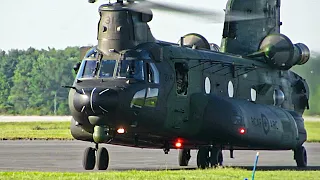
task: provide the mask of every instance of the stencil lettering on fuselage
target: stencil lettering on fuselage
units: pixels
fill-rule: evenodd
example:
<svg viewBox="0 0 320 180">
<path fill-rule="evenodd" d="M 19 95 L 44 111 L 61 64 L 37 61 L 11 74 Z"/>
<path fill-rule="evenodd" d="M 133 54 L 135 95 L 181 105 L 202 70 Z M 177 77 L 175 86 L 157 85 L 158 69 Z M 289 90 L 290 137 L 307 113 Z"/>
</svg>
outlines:
<svg viewBox="0 0 320 180">
<path fill-rule="evenodd" d="M 266 116 L 263 114 L 261 114 L 262 122 L 262 126 L 265 133 L 266 134 L 268 134 L 270 130 L 270 123 Z"/>
</svg>

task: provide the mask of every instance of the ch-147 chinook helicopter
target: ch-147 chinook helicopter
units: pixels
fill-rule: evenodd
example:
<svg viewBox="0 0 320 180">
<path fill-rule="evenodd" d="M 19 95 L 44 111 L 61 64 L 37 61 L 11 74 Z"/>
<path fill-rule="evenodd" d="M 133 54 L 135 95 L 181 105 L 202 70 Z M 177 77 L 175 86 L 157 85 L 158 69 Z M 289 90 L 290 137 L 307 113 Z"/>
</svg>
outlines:
<svg viewBox="0 0 320 180">
<path fill-rule="evenodd" d="M 96 165 L 99 170 L 108 169 L 109 157 L 107 149 L 97 145 L 103 143 L 142 148 L 159 148 L 168 153 L 170 149 L 179 149 L 178 163 L 182 166 L 187 166 L 190 159 L 190 150 L 197 149 L 197 164 L 200 169 L 220 165 L 223 161 L 222 150 L 229 150 L 232 158 L 234 150 L 292 150 L 298 167 L 307 167 L 307 154 L 303 144 L 307 138 L 302 113 L 308 108 L 309 90 L 306 81 L 297 74 L 289 70 L 292 66 L 306 64 L 310 55 L 309 49 L 303 43 L 293 44 L 288 37 L 280 33 L 280 0 L 228 0 L 225 12 L 225 18 L 221 49 L 216 45 L 208 42 L 203 36 L 194 33 L 183 36 L 177 44 L 160 41 L 154 38 L 147 23 L 152 20 L 152 12 L 143 4 L 164 10 L 196 13 L 196 10 L 144 1 L 137 2 L 117 0 L 117 2 L 100 5 L 99 9 L 100 19 L 98 26 L 98 45 L 88 50 L 82 61 L 74 67 L 77 74 L 74 84 L 70 86 L 69 103 L 72 116 L 71 125 L 71 133 L 75 139 L 96 143 L 94 148 L 90 147 L 85 150 L 83 161 L 84 170 L 92 170 Z"/>
</svg>

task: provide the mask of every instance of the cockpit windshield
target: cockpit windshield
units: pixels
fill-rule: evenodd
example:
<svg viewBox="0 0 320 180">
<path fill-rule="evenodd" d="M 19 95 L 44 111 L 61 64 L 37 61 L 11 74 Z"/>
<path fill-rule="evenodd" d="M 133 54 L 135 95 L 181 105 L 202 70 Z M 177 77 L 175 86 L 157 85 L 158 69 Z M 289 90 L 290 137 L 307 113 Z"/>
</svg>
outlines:
<svg viewBox="0 0 320 180">
<path fill-rule="evenodd" d="M 95 77 L 100 78 L 113 78 L 111 77 L 120 78 L 133 78 L 139 81 L 144 80 L 144 62 L 141 60 L 122 60 L 118 61 L 114 60 L 101 60 L 100 62 L 95 60 L 83 60 L 77 76 L 77 78 L 91 78 Z M 114 73 L 115 71 L 115 75 L 114 77 Z"/>
<path fill-rule="evenodd" d="M 78 71 L 77 79 L 82 78 L 133 78 L 139 81 L 145 80 L 145 76 L 149 83 L 159 83 L 159 74 L 155 67 L 153 63 L 147 63 L 146 60 L 149 61 L 151 60 L 150 55 L 145 51 L 128 51 L 118 60 L 113 59 L 118 57 L 116 56 L 105 56 L 98 53 L 97 47 L 93 47 L 86 53 Z"/>
<path fill-rule="evenodd" d="M 102 60 L 101 62 L 99 74 L 99 77 L 104 78 L 108 78 L 113 77 L 114 70 L 116 65 L 116 61 L 114 60 Z"/>
<path fill-rule="evenodd" d="M 143 62 L 144 61 L 138 60 L 122 60 L 121 62 L 120 60 L 118 67 L 117 74 L 116 74 L 118 78 L 133 78 L 137 80 L 144 80 Z"/>
</svg>

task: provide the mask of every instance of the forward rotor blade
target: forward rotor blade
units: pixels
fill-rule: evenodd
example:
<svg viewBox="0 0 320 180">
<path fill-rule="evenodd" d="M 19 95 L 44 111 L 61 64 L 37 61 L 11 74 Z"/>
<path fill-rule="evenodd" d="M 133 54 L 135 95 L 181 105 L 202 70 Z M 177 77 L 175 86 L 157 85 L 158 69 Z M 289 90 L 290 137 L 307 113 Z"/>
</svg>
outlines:
<svg viewBox="0 0 320 180">
<path fill-rule="evenodd" d="M 152 2 L 144 0 L 140 0 L 139 3 L 130 4 L 129 8 L 134 11 L 146 13 L 151 13 L 147 10 L 150 9 L 154 9 L 162 11 L 177 13 L 180 13 L 188 15 L 194 16 L 216 23 L 221 23 L 225 21 L 239 21 L 246 20 L 261 19 L 265 18 L 264 15 L 259 15 L 250 13 L 250 14 L 242 12 L 230 12 L 225 16 L 226 15 L 222 11 L 218 11 L 203 9 L 197 9 L 185 7 L 174 5 L 160 3 Z"/>
</svg>

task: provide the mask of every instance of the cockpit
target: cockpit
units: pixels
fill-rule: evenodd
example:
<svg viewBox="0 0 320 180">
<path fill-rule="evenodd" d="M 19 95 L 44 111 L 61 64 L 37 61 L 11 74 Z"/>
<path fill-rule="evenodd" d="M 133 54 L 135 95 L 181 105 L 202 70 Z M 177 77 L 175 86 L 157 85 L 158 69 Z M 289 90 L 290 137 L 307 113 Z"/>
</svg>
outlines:
<svg viewBox="0 0 320 180">
<path fill-rule="evenodd" d="M 77 74 L 77 79 L 103 78 L 130 79 L 134 79 L 138 81 L 142 81 L 146 80 L 150 83 L 159 83 L 159 72 L 157 68 L 151 59 L 147 52 L 137 52 L 131 53 L 133 52 L 124 53 L 119 59 L 111 58 L 97 57 L 98 55 L 97 50 L 93 47 L 86 55 L 80 66 L 79 70 Z"/>
</svg>

